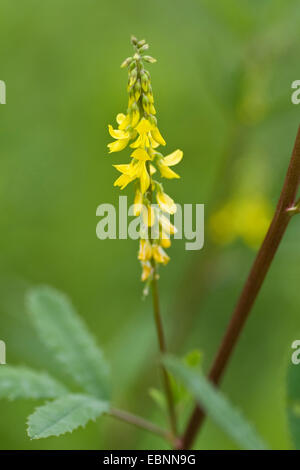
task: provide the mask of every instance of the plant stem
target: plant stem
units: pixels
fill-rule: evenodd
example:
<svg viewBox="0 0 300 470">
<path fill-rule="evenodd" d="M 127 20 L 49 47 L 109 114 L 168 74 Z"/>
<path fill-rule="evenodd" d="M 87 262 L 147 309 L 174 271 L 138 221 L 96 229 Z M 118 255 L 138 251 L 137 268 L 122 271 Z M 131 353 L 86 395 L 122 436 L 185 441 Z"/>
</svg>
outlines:
<svg viewBox="0 0 300 470">
<path fill-rule="evenodd" d="M 154 317 L 156 328 L 159 346 L 160 352 L 163 356 L 166 352 L 166 344 L 160 311 L 159 298 L 157 282 L 157 276 L 155 263 L 154 261 L 153 266 L 154 272 L 152 282 L 151 280 L 152 287 L 153 305 Z M 176 417 L 175 408 L 169 375 L 168 374 L 164 366 L 165 365 L 161 365 L 162 374 L 168 407 L 170 420 L 171 431 L 174 439 L 177 434 Z"/>
<path fill-rule="evenodd" d="M 108 414 L 111 416 L 130 424 L 160 436 L 168 440 L 174 445 L 174 441 L 172 435 L 167 431 L 161 428 L 153 423 L 131 413 L 121 410 L 115 408 L 111 408 Z"/>
<path fill-rule="evenodd" d="M 235 345 L 243 329 L 244 325 L 258 294 L 272 262 L 283 236 L 292 217 L 293 213 L 288 212 L 290 208 L 294 207 L 300 182 L 300 127 L 299 127 L 290 163 L 281 194 L 274 216 L 269 229 L 254 262 L 230 321 L 212 366 L 209 373 L 209 378 L 215 385 L 219 384 Z M 182 439 L 182 448 L 187 449 L 191 447 L 198 431 L 205 417 L 205 413 L 200 406 L 196 406 L 188 424 Z"/>
</svg>

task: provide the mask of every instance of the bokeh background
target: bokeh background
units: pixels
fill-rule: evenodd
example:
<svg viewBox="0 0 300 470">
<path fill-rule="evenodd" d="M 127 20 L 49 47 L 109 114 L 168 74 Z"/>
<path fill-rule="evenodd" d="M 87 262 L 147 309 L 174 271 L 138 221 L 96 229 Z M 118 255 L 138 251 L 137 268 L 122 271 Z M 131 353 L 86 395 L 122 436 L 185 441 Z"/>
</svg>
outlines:
<svg viewBox="0 0 300 470">
<path fill-rule="evenodd" d="M 199 252 L 185 251 L 183 242 L 175 241 L 170 251 L 172 263 L 161 271 L 160 287 L 164 319 L 171 351 L 181 356 L 195 347 L 204 351 L 203 368 L 207 370 L 253 259 L 266 222 L 277 201 L 299 123 L 299 108 L 291 103 L 291 83 L 299 77 L 299 34 L 300 6 L 298 0 L 153 0 L 149 2 L 132 1 L 60 0 L 0 0 L 0 37 L 1 79 L 7 84 L 7 104 L 1 106 L 0 235 L 0 336 L 7 344 L 8 364 L 25 364 L 52 372 L 65 380 L 66 373 L 58 370 L 31 327 L 24 304 L 24 294 L 32 285 L 49 284 L 67 293 L 101 344 L 112 367 L 114 404 L 164 424 L 166 419 L 149 396 L 148 388 L 159 385 L 157 347 L 151 315 L 151 298 L 143 300 L 136 241 L 98 240 L 96 236 L 96 207 L 103 202 L 116 203 L 120 192 L 111 185 L 117 174 L 111 163 L 128 161 L 128 151 L 109 157 L 106 146 L 110 139 L 106 127 L 126 106 L 126 71 L 120 69 L 120 63 L 131 53 L 130 34 L 147 39 L 158 62 L 150 67 L 160 128 L 167 142 L 166 152 L 179 148 L 184 150 L 184 159 L 177 169 L 182 179 L 166 181 L 165 189 L 180 203 L 204 203 L 206 208 L 205 247 Z M 285 413 L 285 377 L 293 340 L 300 336 L 299 293 L 300 221 L 295 218 L 285 237 L 225 376 L 222 389 L 244 412 L 273 449 L 289 449 L 291 445 Z M 26 434 L 26 418 L 38 403 L 1 400 L 0 405 L 0 449 L 156 449 L 166 445 L 159 439 L 108 417 L 63 437 L 30 442 Z M 195 446 L 200 449 L 232 449 L 236 446 L 208 419 Z M 235 206 L 229 225 L 226 209 Z M 123 193 L 131 196 L 131 187 Z"/>
</svg>

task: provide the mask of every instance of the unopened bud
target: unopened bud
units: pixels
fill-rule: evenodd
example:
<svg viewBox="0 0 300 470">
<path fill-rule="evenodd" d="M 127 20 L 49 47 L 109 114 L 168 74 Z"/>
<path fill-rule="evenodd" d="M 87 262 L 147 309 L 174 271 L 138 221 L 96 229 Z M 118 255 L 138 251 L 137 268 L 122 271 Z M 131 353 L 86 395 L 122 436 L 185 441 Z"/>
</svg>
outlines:
<svg viewBox="0 0 300 470">
<path fill-rule="evenodd" d="M 144 91 L 147 92 L 149 85 L 149 80 L 147 75 L 145 74 L 147 73 L 143 73 L 141 74 L 141 78 L 142 86 Z"/>
<path fill-rule="evenodd" d="M 124 68 L 130 65 L 132 61 L 132 57 L 130 57 L 126 58 L 123 62 L 122 61 L 121 68 Z"/>
<path fill-rule="evenodd" d="M 144 44 L 140 49 L 139 47 L 139 52 L 142 52 L 140 53 L 144 52 L 149 49 L 149 45 L 148 44 Z"/>
<path fill-rule="evenodd" d="M 139 41 L 138 40 L 137 46 L 140 47 L 142 47 L 145 43 L 146 45 L 146 41 L 144 39 Z"/>
<path fill-rule="evenodd" d="M 136 45 L 138 41 L 136 37 L 132 35 L 131 38 L 131 43 L 134 45 Z"/>
<path fill-rule="evenodd" d="M 157 60 L 151 56 L 146 55 L 148 56 L 143 56 L 143 58 L 146 62 L 153 63 L 157 62 Z"/>
<path fill-rule="evenodd" d="M 142 101 L 143 107 L 145 111 L 149 113 L 149 107 L 150 103 L 146 95 L 143 94 Z"/>
</svg>

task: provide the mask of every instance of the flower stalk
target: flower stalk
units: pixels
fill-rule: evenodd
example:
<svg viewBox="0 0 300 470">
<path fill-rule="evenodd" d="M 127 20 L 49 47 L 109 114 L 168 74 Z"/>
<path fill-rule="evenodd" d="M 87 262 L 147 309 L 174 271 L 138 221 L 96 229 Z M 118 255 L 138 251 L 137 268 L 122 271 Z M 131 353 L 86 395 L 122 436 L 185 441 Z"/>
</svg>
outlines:
<svg viewBox="0 0 300 470">
<path fill-rule="evenodd" d="M 292 211 L 289 209 L 299 206 L 299 201 L 296 202 L 297 195 L 300 183 L 300 127 L 299 127 L 294 146 L 290 163 L 281 194 L 274 216 L 269 229 L 254 262 L 230 321 L 209 373 L 209 378 L 215 385 L 219 384 L 232 353 L 267 274 L 288 225 L 292 217 L 298 211 Z M 182 439 L 182 446 L 179 448 L 190 449 L 205 417 L 205 413 L 200 406 L 196 406 L 191 416 Z"/>
</svg>

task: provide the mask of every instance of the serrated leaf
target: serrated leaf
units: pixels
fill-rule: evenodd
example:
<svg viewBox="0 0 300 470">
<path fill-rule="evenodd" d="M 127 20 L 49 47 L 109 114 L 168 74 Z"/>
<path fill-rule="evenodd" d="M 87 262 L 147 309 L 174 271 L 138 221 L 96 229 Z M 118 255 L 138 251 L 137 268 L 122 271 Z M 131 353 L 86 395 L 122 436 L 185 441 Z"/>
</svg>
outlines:
<svg viewBox="0 0 300 470">
<path fill-rule="evenodd" d="M 224 395 L 219 391 L 206 379 L 202 373 L 196 372 L 177 359 L 172 357 L 168 357 L 164 359 L 164 363 L 168 369 L 181 381 L 194 396 L 196 400 L 204 409 L 208 415 L 212 418 L 215 423 L 244 449 L 256 449 L 261 450 L 267 448 L 264 442 L 249 423 L 245 420 L 240 411 L 233 407 Z"/>
<path fill-rule="evenodd" d="M 5 365 L 0 367 L 0 398 L 16 399 L 21 398 L 30 398 L 34 399 L 45 398 L 55 398 L 68 393 L 67 389 L 55 379 L 43 372 L 38 372 L 26 367 L 9 366 Z"/>
<path fill-rule="evenodd" d="M 288 367 L 287 374 L 287 415 L 290 432 L 292 439 L 294 445 L 296 449 L 300 449 L 300 365 L 294 364 L 291 362 Z"/>
<path fill-rule="evenodd" d="M 109 396 L 109 383 L 108 379 L 109 373 L 108 365 L 104 359 L 101 351 L 97 346 L 93 337 L 87 329 L 84 323 L 75 311 L 67 297 L 54 289 L 46 286 L 41 286 L 30 291 L 28 297 L 28 307 L 32 321 L 42 341 L 55 355 L 56 360 L 63 367 L 63 371 L 69 375 L 90 394 L 102 399 L 107 399 Z"/>
<path fill-rule="evenodd" d="M 87 395 L 73 394 L 69 394 L 55 400 L 37 408 L 33 414 L 28 417 L 27 425 L 28 423 L 27 433 L 31 439 L 38 439 L 53 436 L 58 436 L 72 431 L 81 426 L 85 426 L 88 421 L 94 420 L 109 410 L 108 402 L 102 401 Z"/>
</svg>

